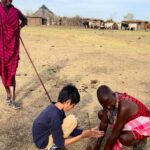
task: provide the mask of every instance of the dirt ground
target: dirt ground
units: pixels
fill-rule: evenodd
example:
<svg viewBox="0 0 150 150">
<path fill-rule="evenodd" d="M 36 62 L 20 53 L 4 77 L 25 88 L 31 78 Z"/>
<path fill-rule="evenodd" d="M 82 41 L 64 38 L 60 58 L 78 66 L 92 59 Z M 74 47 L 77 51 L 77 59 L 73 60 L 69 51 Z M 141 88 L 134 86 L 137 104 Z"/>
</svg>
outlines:
<svg viewBox="0 0 150 150">
<path fill-rule="evenodd" d="M 88 30 L 75 28 L 39 27 L 27 27 L 23 30 L 21 35 L 41 76 L 48 91 L 54 101 L 56 101 L 58 93 L 63 86 L 68 83 L 74 83 L 78 88 L 81 95 L 81 103 L 70 113 L 74 113 L 79 119 L 79 126 L 82 128 L 88 128 L 88 123 L 87 114 L 89 114 L 92 126 L 94 127 L 98 125 L 99 121 L 97 115 L 98 110 L 101 109 L 96 97 L 96 89 L 101 85 L 105 84 L 110 86 L 115 91 L 126 92 L 139 99 L 148 106 L 150 103 L 149 99 L 150 93 L 150 32 L 142 31 L 114 31 Z M 32 141 L 31 130 L 33 121 L 40 112 L 42 110 L 50 103 L 44 92 L 26 55 L 21 45 L 20 54 L 20 64 L 17 73 L 17 96 L 16 100 L 22 105 L 22 109 L 18 111 L 10 109 L 5 103 L 6 94 L 1 83 L 0 85 L 0 150 L 37 150 Z M 82 142 L 78 142 L 72 146 L 67 147 L 67 150 L 85 150 L 85 147 L 90 143 L 89 140 L 83 140 Z M 150 150 L 150 146 L 149 145 L 147 149 Z"/>
</svg>

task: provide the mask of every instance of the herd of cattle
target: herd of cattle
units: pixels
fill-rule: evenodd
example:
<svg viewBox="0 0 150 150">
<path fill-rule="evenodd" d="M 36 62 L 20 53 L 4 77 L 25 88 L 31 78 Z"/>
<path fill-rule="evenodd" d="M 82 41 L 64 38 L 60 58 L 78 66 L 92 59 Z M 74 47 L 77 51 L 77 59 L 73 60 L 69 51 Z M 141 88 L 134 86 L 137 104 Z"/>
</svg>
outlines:
<svg viewBox="0 0 150 150">
<path fill-rule="evenodd" d="M 87 21 L 83 22 L 83 26 L 86 28 L 101 29 L 109 29 L 116 30 L 121 29 L 121 23 L 117 23 L 109 22 L 108 23 L 102 22 L 98 23 L 98 22 L 89 21 L 85 22 Z"/>
<path fill-rule="evenodd" d="M 96 20 L 92 19 L 84 19 L 83 18 L 82 23 L 85 28 L 101 29 L 119 30 L 141 30 L 141 29 L 145 30 L 150 29 L 150 22 L 146 21 L 136 20 L 127 21 L 123 21 L 118 23 L 114 22 L 105 22 L 102 20 L 94 19 Z"/>
</svg>

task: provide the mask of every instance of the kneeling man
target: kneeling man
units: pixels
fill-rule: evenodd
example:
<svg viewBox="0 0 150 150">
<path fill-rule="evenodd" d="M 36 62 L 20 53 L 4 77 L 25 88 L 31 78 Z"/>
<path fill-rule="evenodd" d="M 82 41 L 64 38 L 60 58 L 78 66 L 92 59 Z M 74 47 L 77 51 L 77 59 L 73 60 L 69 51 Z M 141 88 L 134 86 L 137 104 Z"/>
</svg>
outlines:
<svg viewBox="0 0 150 150">
<path fill-rule="evenodd" d="M 106 132 L 108 125 L 108 124 L 112 124 L 112 133 L 107 142 L 104 148 L 104 150 L 121 150 L 122 145 L 127 146 L 133 146 L 133 149 L 143 150 L 146 145 L 146 143 L 142 142 L 148 137 L 150 137 L 150 112 L 146 106 L 138 100 L 135 98 L 125 93 L 123 93 L 113 92 L 108 86 L 104 85 L 98 88 L 97 92 L 97 96 L 99 101 L 103 108 L 103 110 L 99 111 L 98 115 L 101 121 L 100 126 L 100 130 Z M 99 138 L 96 145 L 95 150 L 99 150 L 101 143 L 103 138 Z M 140 145 L 143 144 L 142 146 Z"/>
</svg>

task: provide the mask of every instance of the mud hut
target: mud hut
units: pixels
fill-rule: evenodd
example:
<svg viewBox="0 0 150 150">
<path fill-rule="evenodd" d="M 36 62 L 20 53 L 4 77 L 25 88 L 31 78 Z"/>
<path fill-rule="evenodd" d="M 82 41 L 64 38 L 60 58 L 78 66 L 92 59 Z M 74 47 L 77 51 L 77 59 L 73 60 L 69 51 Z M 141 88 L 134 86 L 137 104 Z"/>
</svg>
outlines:
<svg viewBox="0 0 150 150">
<path fill-rule="evenodd" d="M 150 29 L 150 23 L 149 21 L 147 28 Z"/>
<path fill-rule="evenodd" d="M 148 21 L 138 20 L 125 20 L 127 21 L 122 21 L 122 29 L 127 30 L 146 30 L 148 27 Z"/>
<path fill-rule="evenodd" d="M 57 16 L 44 5 L 43 5 L 32 15 L 27 17 L 28 19 L 29 25 L 47 25 L 47 26 L 56 24 L 58 19 L 57 20 Z"/>
<path fill-rule="evenodd" d="M 43 21 L 42 23 L 43 19 L 42 17 L 37 17 L 27 16 L 28 22 L 29 27 L 30 26 L 34 25 L 32 26 L 38 26 L 42 25 Z"/>
</svg>

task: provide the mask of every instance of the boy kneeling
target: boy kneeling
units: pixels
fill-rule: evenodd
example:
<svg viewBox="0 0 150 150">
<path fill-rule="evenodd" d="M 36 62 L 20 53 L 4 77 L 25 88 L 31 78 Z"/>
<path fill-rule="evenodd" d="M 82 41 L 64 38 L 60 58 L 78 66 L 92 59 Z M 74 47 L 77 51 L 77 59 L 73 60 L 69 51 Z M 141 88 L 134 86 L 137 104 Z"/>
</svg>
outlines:
<svg viewBox="0 0 150 150">
<path fill-rule="evenodd" d="M 66 85 L 60 92 L 58 97 L 58 101 L 59 102 L 50 104 L 46 109 L 44 109 L 36 119 L 33 124 L 32 130 L 34 143 L 35 143 L 37 147 L 41 149 L 54 150 L 58 149 L 63 148 L 67 145 L 69 145 L 81 140 L 81 139 L 85 138 L 89 138 L 93 137 L 98 138 L 103 136 L 103 131 L 98 131 L 94 129 L 94 128 L 90 130 L 86 130 L 76 129 L 77 125 L 77 120 L 74 115 L 70 115 L 66 117 L 64 112 L 70 111 L 80 100 L 80 96 L 78 91 L 76 87 L 72 85 Z M 71 136 L 71 138 L 67 137 Z"/>
</svg>

